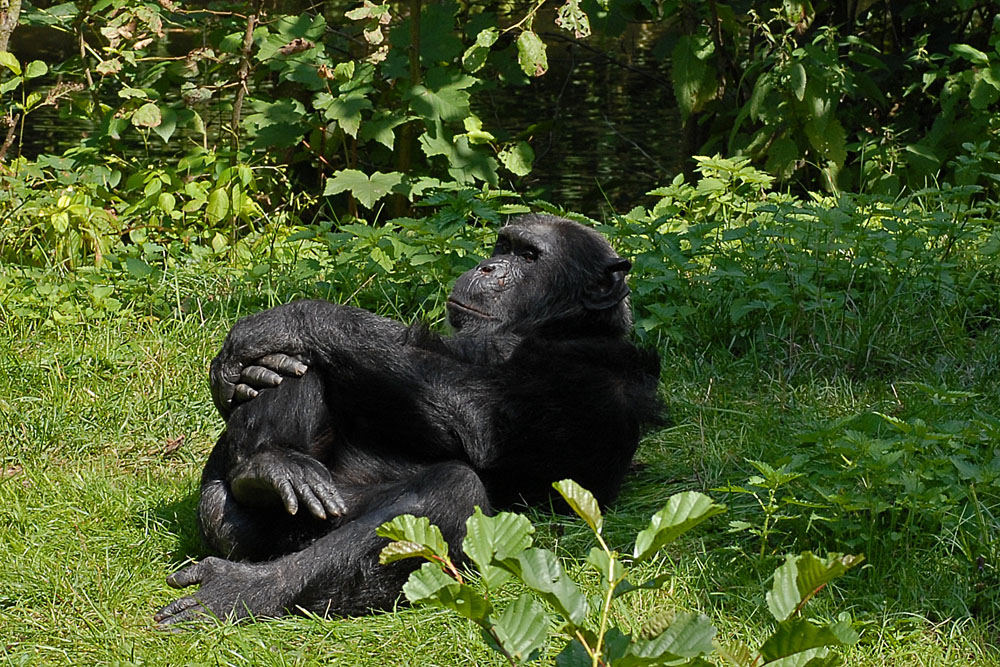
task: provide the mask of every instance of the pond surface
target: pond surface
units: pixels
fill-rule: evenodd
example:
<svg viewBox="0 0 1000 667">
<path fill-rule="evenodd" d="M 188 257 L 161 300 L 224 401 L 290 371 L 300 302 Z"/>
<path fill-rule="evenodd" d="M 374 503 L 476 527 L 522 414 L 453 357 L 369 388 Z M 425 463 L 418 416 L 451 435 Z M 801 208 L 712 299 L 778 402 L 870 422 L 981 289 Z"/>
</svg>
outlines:
<svg viewBox="0 0 1000 667">
<path fill-rule="evenodd" d="M 516 87 L 486 94 L 481 112 L 485 126 L 519 132 L 534 123 L 544 123 L 543 129 L 529 140 L 536 154 L 533 172 L 525 179 L 527 186 L 540 189 L 542 197 L 555 204 L 598 218 L 612 211 L 624 212 L 640 202 L 645 192 L 669 182 L 683 167 L 689 156 L 681 155 L 682 129 L 666 65 L 647 61 L 645 48 L 634 57 L 623 51 L 605 53 L 552 41 L 550 34 L 542 36 L 549 42 L 549 72 L 526 87 Z"/>
</svg>

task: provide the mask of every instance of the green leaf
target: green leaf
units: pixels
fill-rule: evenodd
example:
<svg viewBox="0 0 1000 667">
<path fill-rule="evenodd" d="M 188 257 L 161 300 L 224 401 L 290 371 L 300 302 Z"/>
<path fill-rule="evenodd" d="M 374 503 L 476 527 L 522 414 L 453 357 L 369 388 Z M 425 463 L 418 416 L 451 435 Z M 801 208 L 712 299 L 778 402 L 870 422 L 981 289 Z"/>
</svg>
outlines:
<svg viewBox="0 0 1000 667">
<path fill-rule="evenodd" d="M 645 560 L 684 533 L 711 517 L 726 511 L 725 505 L 716 504 L 707 496 L 698 492 L 690 491 L 672 495 L 664 508 L 652 516 L 649 526 L 637 535 L 634 551 L 635 561 Z"/>
<path fill-rule="evenodd" d="M 462 546 L 463 550 L 474 562 L 488 588 L 496 588 L 508 578 L 510 573 L 493 565 L 494 559 L 501 561 L 512 559 L 531 545 L 534 528 L 530 521 L 523 515 L 503 512 L 491 517 L 483 514 L 480 508 L 476 507 L 473 514 L 466 521 L 466 535 Z"/>
<path fill-rule="evenodd" d="M 422 567 L 411 574 L 403 587 L 404 594 L 411 603 L 432 605 L 453 611 L 464 617 L 479 623 L 485 623 L 488 616 L 492 611 L 490 603 L 469 586 L 457 582 L 434 563 L 424 563 Z"/>
<path fill-rule="evenodd" d="M 422 118 L 433 121 L 456 121 L 464 119 L 470 112 L 470 93 L 466 90 L 475 83 L 476 79 L 457 73 L 439 72 L 435 74 L 428 73 L 424 84 L 413 86 L 406 96 L 410 103 L 412 111 Z"/>
<path fill-rule="evenodd" d="M 477 35 L 476 42 L 467 49 L 463 55 L 462 60 L 463 67 L 469 72 L 473 73 L 481 69 L 485 63 L 492 46 L 497 40 L 499 36 L 499 30 L 495 27 L 490 27 L 483 30 Z"/>
<path fill-rule="evenodd" d="M 161 122 L 157 125 L 153 127 L 153 131 L 166 143 L 168 143 L 176 129 L 177 123 L 177 115 L 175 111 L 169 107 L 161 109 Z"/>
<path fill-rule="evenodd" d="M 543 607 L 534 599 L 527 592 L 518 597 L 493 623 L 492 627 L 502 647 L 519 663 L 534 659 L 534 654 L 542 649 L 549 632 L 549 619 Z"/>
<path fill-rule="evenodd" d="M 977 66 L 989 66 L 989 58 L 987 54 L 967 44 L 952 44 L 949 49 L 954 53 L 968 60 Z"/>
<path fill-rule="evenodd" d="M 158 195 L 157 204 L 158 208 L 167 213 L 171 212 L 175 209 L 176 199 L 172 193 L 167 192 L 162 192 Z"/>
<path fill-rule="evenodd" d="M 28 64 L 25 70 L 25 79 L 33 79 L 45 75 L 48 71 L 48 67 L 46 63 L 40 60 L 34 60 Z"/>
<path fill-rule="evenodd" d="M 534 77 L 543 75 L 548 69 L 546 46 L 537 34 L 530 30 L 526 30 L 521 32 L 517 40 L 518 58 L 521 69 L 526 75 Z"/>
<path fill-rule="evenodd" d="M 575 38 L 580 39 L 588 37 L 591 33 L 591 29 L 588 16 L 584 10 L 580 8 L 580 0 L 567 0 L 557 11 L 555 22 L 561 28 L 568 31 L 573 32 Z"/>
<path fill-rule="evenodd" d="M 0 84 L 0 95 L 5 95 L 11 91 L 15 89 L 22 84 L 23 80 L 19 77 L 14 77 Z"/>
<path fill-rule="evenodd" d="M 406 116 L 399 116 L 383 112 L 370 119 L 365 121 L 360 127 L 359 138 L 365 141 L 374 140 L 391 150 L 393 149 L 394 145 L 395 136 L 393 132 L 394 128 L 407 122 L 411 119 Z"/>
<path fill-rule="evenodd" d="M 865 556 L 844 555 L 837 553 L 831 553 L 824 559 L 817 557 L 809 550 L 799 555 L 789 554 L 785 562 L 775 570 L 772 588 L 766 595 L 768 607 L 773 617 L 779 621 L 784 621 L 823 587 L 826 583 L 862 562 Z"/>
<path fill-rule="evenodd" d="M 432 554 L 444 559 L 448 557 L 448 547 L 440 530 L 436 525 L 432 525 L 427 517 L 418 517 L 408 514 L 404 514 L 396 517 L 390 521 L 382 524 L 376 530 L 376 535 L 398 542 L 409 542 L 426 549 Z M 406 549 L 400 549 L 391 553 L 396 556 L 395 560 L 411 556 L 402 555 Z"/>
<path fill-rule="evenodd" d="M 373 108 L 370 100 L 363 96 L 353 93 L 338 97 L 333 97 L 326 93 L 317 94 L 315 106 L 324 111 L 326 117 L 337 122 L 344 132 L 355 138 L 361 125 L 361 111 Z"/>
<path fill-rule="evenodd" d="M 133 257 L 125 257 L 125 268 L 130 274 L 136 277 L 145 277 L 154 273 L 154 270 L 151 266 L 141 259 Z"/>
<path fill-rule="evenodd" d="M 475 179 L 485 181 L 493 185 L 497 184 L 496 161 L 470 145 L 467 137 L 458 136 L 451 140 L 439 121 L 430 126 L 418 139 L 422 149 L 428 157 L 439 155 L 444 156 L 448 162 L 450 177 L 461 183 L 470 183 Z"/>
<path fill-rule="evenodd" d="M 977 73 L 971 88 L 970 95 L 970 103 L 973 108 L 979 110 L 984 110 L 996 103 L 1000 96 L 1000 90 L 990 82 L 981 73 Z"/>
<path fill-rule="evenodd" d="M 160 125 L 162 121 L 162 116 L 159 108 L 155 103 L 149 102 L 139 107 L 131 116 L 132 124 L 138 127 L 154 128 Z"/>
<path fill-rule="evenodd" d="M 553 487 L 557 490 L 570 507 L 586 522 L 595 533 L 600 534 L 603 523 L 602 513 L 596 500 L 590 492 L 571 479 L 566 479 L 553 483 Z"/>
<path fill-rule="evenodd" d="M 514 145 L 506 147 L 500 151 L 498 157 L 503 165 L 510 171 L 516 175 L 521 176 L 525 176 L 531 171 L 535 155 L 530 145 L 527 142 L 521 141 Z"/>
<path fill-rule="evenodd" d="M 618 559 L 610 555 L 601 548 L 597 547 L 592 547 L 585 561 L 592 566 L 601 574 L 605 585 L 610 582 L 616 581 L 620 579 L 624 576 L 624 567 Z"/>
<path fill-rule="evenodd" d="M 583 644 L 577 639 L 572 639 L 557 656 L 555 661 L 556 667 L 591 667 L 593 663 L 592 659 Z"/>
<path fill-rule="evenodd" d="M 349 190 L 359 202 L 367 208 L 372 208 L 374 203 L 391 192 L 393 188 L 399 185 L 403 179 L 403 174 L 398 172 L 391 172 L 387 173 L 375 172 L 369 177 L 362 172 L 354 169 L 345 169 L 337 172 L 327 180 L 323 195 L 328 196 Z"/>
<path fill-rule="evenodd" d="M 843 165 L 847 158 L 846 145 L 846 133 L 843 127 L 836 118 L 814 118 L 805 123 L 804 129 L 809 142 L 819 155 L 838 165 Z"/>
<path fill-rule="evenodd" d="M 801 63 L 795 63 L 792 67 L 790 79 L 792 90 L 796 98 L 801 102 L 804 98 L 807 81 L 807 77 L 805 69 Z"/>
<path fill-rule="evenodd" d="M 845 613 L 840 616 L 836 622 L 826 625 L 820 625 L 811 620 L 802 618 L 790 619 L 779 623 L 773 634 L 761 645 L 760 652 L 765 664 L 812 649 L 828 646 L 849 646 L 857 642 L 859 638 L 857 633 L 852 629 L 849 615 Z"/>
<path fill-rule="evenodd" d="M 718 90 L 718 83 L 714 68 L 709 66 L 707 60 L 714 52 L 714 46 L 707 35 L 684 35 L 679 38 L 672 52 L 672 75 L 675 97 L 684 118 L 702 109 L 706 103 L 714 97 Z"/>
<path fill-rule="evenodd" d="M 670 573 L 663 573 L 649 580 L 637 585 L 632 584 L 626 580 L 622 580 L 615 588 L 612 596 L 616 598 L 627 593 L 639 590 L 656 590 L 662 588 L 663 584 L 670 580 Z"/>
<path fill-rule="evenodd" d="M 539 593 L 544 600 L 550 604 L 566 619 L 575 625 L 583 624 L 589 612 L 589 606 L 586 597 L 569 577 L 565 575 L 558 559 L 552 552 L 544 549 L 532 548 L 520 553 L 513 559 L 501 565 L 520 578 L 527 587 Z"/>
<path fill-rule="evenodd" d="M 224 219 L 229 212 L 230 204 L 228 195 L 226 191 L 225 187 L 217 187 L 209 196 L 206 211 L 206 217 L 210 223 L 218 223 Z"/>
<path fill-rule="evenodd" d="M 21 65 L 15 56 L 11 53 L 7 51 L 0 51 L 0 65 L 4 66 L 11 71 L 15 75 L 19 77 L 22 73 Z"/>
<path fill-rule="evenodd" d="M 713 650 L 712 640 L 717 630 L 706 615 L 693 612 L 685 612 L 677 615 L 673 622 L 660 634 L 654 638 L 646 640 L 636 640 L 629 646 L 623 659 L 615 664 L 623 665 L 662 664 L 667 661 L 672 661 L 690 658 L 709 653 Z"/>
<path fill-rule="evenodd" d="M 401 560 L 418 557 L 429 559 L 435 555 L 432 549 L 418 543 L 409 541 L 395 541 L 385 546 L 380 553 L 379 558 L 379 562 L 384 565 Z"/>
</svg>

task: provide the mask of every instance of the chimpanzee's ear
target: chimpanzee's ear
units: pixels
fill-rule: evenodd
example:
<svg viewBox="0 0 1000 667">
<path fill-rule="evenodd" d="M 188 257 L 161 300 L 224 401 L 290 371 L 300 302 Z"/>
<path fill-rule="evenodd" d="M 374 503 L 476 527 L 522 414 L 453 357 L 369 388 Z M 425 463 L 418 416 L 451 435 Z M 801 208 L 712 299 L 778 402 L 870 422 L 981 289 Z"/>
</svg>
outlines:
<svg viewBox="0 0 1000 667">
<path fill-rule="evenodd" d="M 626 276 L 631 267 L 631 263 L 627 260 L 615 256 L 605 266 L 599 279 L 586 288 L 583 298 L 583 306 L 589 310 L 603 310 L 615 306 L 628 296 L 630 291 L 626 281 Z"/>
</svg>

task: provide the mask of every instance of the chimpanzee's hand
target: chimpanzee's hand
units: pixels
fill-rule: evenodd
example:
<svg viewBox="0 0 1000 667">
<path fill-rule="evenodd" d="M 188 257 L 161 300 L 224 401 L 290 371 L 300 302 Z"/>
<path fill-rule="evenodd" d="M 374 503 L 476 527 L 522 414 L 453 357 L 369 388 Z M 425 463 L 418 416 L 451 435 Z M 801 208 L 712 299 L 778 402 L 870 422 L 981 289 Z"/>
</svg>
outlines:
<svg viewBox="0 0 1000 667">
<path fill-rule="evenodd" d="M 274 506 L 280 503 L 290 515 L 294 515 L 298 512 L 300 501 L 315 518 L 323 520 L 344 514 L 347 508 L 327 468 L 314 458 L 291 450 L 259 452 L 234 469 L 229 486 L 238 502 L 253 506 Z"/>
<path fill-rule="evenodd" d="M 163 628 L 178 623 L 197 620 L 236 620 L 252 616 L 256 618 L 281 616 L 293 601 L 293 592 L 287 590 L 279 568 L 273 562 L 252 564 L 238 563 L 215 557 L 209 557 L 198 563 L 184 568 L 167 577 L 167 584 L 174 588 L 182 588 L 200 583 L 200 588 L 194 595 L 183 597 L 160 609 L 154 616 L 154 620 Z"/>
<path fill-rule="evenodd" d="M 234 405 L 255 398 L 261 390 L 278 386 L 285 377 L 301 377 L 309 368 L 304 362 L 301 355 L 291 356 L 280 353 L 274 353 L 263 357 L 243 369 L 240 376 L 240 383 L 236 384 L 232 400 Z"/>
<path fill-rule="evenodd" d="M 298 303 L 271 309 L 239 320 L 229 333 L 219 353 L 212 362 L 210 372 L 211 393 L 216 406 L 222 416 L 227 419 L 236 404 L 254 397 L 260 389 L 278 385 L 282 376 L 301 376 L 307 369 L 307 350 L 303 341 L 306 325 L 302 316 L 303 307 Z"/>
</svg>

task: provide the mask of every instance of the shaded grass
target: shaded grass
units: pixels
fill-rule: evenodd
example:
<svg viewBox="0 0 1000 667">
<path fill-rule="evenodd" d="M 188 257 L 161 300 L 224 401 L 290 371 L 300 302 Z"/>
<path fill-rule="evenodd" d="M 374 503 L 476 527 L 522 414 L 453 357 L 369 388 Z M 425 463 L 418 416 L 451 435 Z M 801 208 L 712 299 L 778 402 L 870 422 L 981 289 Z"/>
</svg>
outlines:
<svg viewBox="0 0 1000 667">
<path fill-rule="evenodd" d="M 126 662 L 256 664 L 500 664 L 469 623 L 435 610 L 410 609 L 358 619 L 289 618 L 253 625 L 207 627 L 171 635 L 154 629 L 152 612 L 178 595 L 163 584 L 164 577 L 188 559 L 204 556 L 194 521 L 199 472 L 220 426 L 206 388 L 207 365 L 236 315 L 265 306 L 270 299 L 253 290 L 175 310 L 175 315 L 132 315 L 48 328 L 9 317 L 0 327 L 0 563 L 0 650 L 0 658 L 13 664 Z M 984 395 L 984 408 L 997 409 L 996 340 L 985 339 L 960 353 L 907 364 L 904 373 L 859 378 L 837 373 L 798 373 L 792 378 L 763 362 L 724 356 L 697 358 L 667 357 L 664 390 L 672 409 L 673 425 L 650 435 L 643 443 L 634 472 L 606 524 L 608 542 L 624 552 L 651 515 L 673 492 L 744 482 L 751 472 L 746 459 L 774 460 L 793 434 L 826 420 L 864 410 L 890 410 L 909 400 L 904 382 L 916 379 L 966 388 Z M 971 583 L 953 572 L 946 539 L 921 551 L 878 560 L 845 577 L 816 600 L 814 611 L 824 617 L 849 609 L 862 631 L 862 642 L 848 653 L 850 665 L 999 665 L 997 629 L 964 613 Z M 763 600 L 770 575 L 785 550 L 811 548 L 823 552 L 843 549 L 810 536 L 776 537 L 766 558 L 755 558 L 756 541 L 726 533 L 726 521 L 737 516 L 754 520 L 753 510 L 724 499 L 735 507 L 645 567 L 649 574 L 671 569 L 675 575 L 662 591 L 638 593 L 623 600 L 617 622 L 638 633 L 646 620 L 666 610 L 701 609 L 716 621 L 722 642 L 758 643 L 771 625 Z M 575 561 L 574 575 L 589 580 L 579 561 L 591 546 L 587 531 L 571 519 L 533 510 L 540 543 Z M 202 293 L 226 294 L 208 278 L 189 287 Z"/>
</svg>

